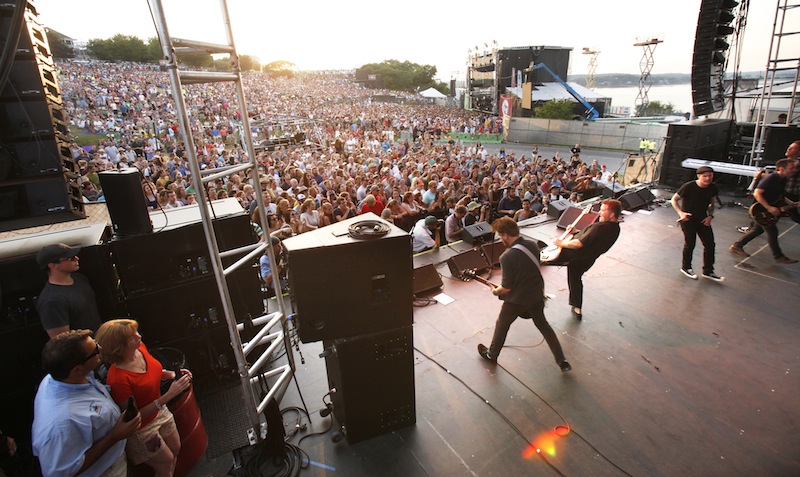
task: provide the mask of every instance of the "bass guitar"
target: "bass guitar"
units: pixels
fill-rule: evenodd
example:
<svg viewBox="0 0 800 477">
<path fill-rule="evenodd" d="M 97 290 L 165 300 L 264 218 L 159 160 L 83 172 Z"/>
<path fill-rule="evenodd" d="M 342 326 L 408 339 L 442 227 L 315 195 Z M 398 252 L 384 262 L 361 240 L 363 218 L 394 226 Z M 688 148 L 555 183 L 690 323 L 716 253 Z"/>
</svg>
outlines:
<svg viewBox="0 0 800 477">
<path fill-rule="evenodd" d="M 765 206 L 758 202 L 756 202 L 749 208 L 749 213 L 750 215 L 756 223 L 762 226 L 771 226 L 777 223 L 780 217 L 788 216 L 791 209 L 797 207 L 797 205 L 786 205 L 778 208 L 780 209 L 780 215 L 775 215 L 768 211 Z"/>
<path fill-rule="evenodd" d="M 555 261 L 561 255 L 562 248 L 553 244 L 540 251 L 540 262 L 544 264 Z M 590 212 L 593 204 L 591 204 L 586 206 L 579 216 L 567 227 L 564 233 L 560 236 L 559 240 L 563 240 L 572 235 L 572 231 L 583 218 L 586 215 Z M 594 220 L 598 220 L 596 216 Z"/>
<path fill-rule="evenodd" d="M 494 289 L 499 286 L 479 276 L 476 269 L 465 269 L 461 274 L 460 279 L 464 281 L 468 281 L 473 279 L 490 287 Z"/>
</svg>

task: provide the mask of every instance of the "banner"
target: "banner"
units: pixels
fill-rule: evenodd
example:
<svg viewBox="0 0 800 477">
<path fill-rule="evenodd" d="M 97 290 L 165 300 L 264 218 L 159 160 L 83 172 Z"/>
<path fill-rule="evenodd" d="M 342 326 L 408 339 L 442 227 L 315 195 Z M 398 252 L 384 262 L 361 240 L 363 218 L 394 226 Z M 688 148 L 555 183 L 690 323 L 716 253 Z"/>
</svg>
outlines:
<svg viewBox="0 0 800 477">
<path fill-rule="evenodd" d="M 517 86 L 517 69 L 512 67 L 512 73 L 511 84 L 511 88 L 516 88 Z"/>
<path fill-rule="evenodd" d="M 513 111 L 514 96 L 502 95 L 500 97 L 500 115 L 504 118 L 507 116 L 511 118 Z"/>
</svg>

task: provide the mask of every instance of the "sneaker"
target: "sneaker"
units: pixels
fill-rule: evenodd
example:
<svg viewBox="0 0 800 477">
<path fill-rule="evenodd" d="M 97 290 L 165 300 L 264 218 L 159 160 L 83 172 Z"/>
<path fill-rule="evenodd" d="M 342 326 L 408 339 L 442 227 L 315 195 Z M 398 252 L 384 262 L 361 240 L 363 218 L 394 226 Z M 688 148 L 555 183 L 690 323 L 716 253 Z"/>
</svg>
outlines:
<svg viewBox="0 0 800 477">
<path fill-rule="evenodd" d="M 750 257 L 750 254 L 745 251 L 742 247 L 737 245 L 738 244 L 732 244 L 729 248 L 729 250 L 738 255 L 744 257 Z"/>
<path fill-rule="evenodd" d="M 749 233 L 751 228 L 748 226 L 739 226 L 735 229 L 739 232 L 743 234 Z"/>
<path fill-rule="evenodd" d="M 783 256 L 775 258 L 775 262 L 779 264 L 791 264 L 798 263 L 798 260 L 789 258 L 785 256 Z"/>
<path fill-rule="evenodd" d="M 686 276 L 694 280 L 698 279 L 698 275 L 690 268 L 684 269 L 683 267 L 680 271 Z"/>
<path fill-rule="evenodd" d="M 704 272 L 702 275 L 703 277 L 714 281 L 719 282 L 725 281 L 725 278 L 723 277 L 718 276 L 717 274 L 713 272 L 707 273 Z"/>
<path fill-rule="evenodd" d="M 482 344 L 478 344 L 478 347 L 477 347 L 479 355 L 489 362 L 496 362 L 496 360 L 491 356 L 487 347 L 486 346 Z"/>
<path fill-rule="evenodd" d="M 570 364 L 565 360 L 559 364 L 559 366 L 562 372 L 568 372 L 572 370 L 572 368 Z"/>
</svg>

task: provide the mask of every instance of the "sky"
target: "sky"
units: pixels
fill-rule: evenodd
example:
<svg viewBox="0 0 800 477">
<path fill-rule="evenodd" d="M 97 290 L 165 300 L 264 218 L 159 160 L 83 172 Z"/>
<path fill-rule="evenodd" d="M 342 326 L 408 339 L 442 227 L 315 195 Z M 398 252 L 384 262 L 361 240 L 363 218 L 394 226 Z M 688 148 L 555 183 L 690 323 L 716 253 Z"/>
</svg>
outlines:
<svg viewBox="0 0 800 477">
<path fill-rule="evenodd" d="M 580 53 L 585 46 L 599 52 L 596 74 L 613 73 L 639 74 L 643 48 L 632 46 L 641 39 L 657 38 L 664 41 L 655 47 L 653 73 L 690 73 L 695 33 L 701 0 L 565 0 L 554 2 L 512 0 L 500 3 L 482 1 L 408 0 L 401 2 L 376 2 L 371 0 L 303 1 L 227 0 L 237 52 L 254 56 L 263 64 L 279 60 L 291 61 L 301 70 L 356 68 L 364 64 L 393 59 L 437 66 L 437 78 L 444 81 L 464 74 L 469 49 L 482 49 L 496 41 L 499 47 L 548 45 L 573 48 L 569 74 L 587 74 L 589 57 Z M 145 40 L 156 35 L 147 0 L 36 0 L 41 21 L 47 26 L 75 39 L 108 38 L 117 33 L 137 36 Z M 219 0 L 163 0 L 170 33 L 174 37 L 214 42 L 225 42 Z M 769 57 L 769 46 L 778 0 L 755 0 L 751 2 L 745 33 L 741 67 L 742 71 L 764 71 Z M 797 56 L 792 51 L 800 51 L 800 38 L 787 40 L 781 47 L 781 57 Z M 800 11 L 786 14 L 786 31 L 800 31 Z"/>
</svg>

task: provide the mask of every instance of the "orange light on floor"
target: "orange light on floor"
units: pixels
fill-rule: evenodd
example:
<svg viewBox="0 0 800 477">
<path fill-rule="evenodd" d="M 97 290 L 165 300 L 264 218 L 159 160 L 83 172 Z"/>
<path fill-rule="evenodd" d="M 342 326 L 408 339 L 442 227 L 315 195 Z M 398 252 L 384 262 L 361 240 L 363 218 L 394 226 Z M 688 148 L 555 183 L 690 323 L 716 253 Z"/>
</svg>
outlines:
<svg viewBox="0 0 800 477">
<path fill-rule="evenodd" d="M 536 438 L 531 445 L 526 448 L 523 452 L 523 458 L 528 459 L 539 453 L 545 452 L 544 453 L 552 457 L 556 456 L 557 452 L 555 442 L 555 438 L 558 436 L 552 431 L 550 431 Z"/>
</svg>

